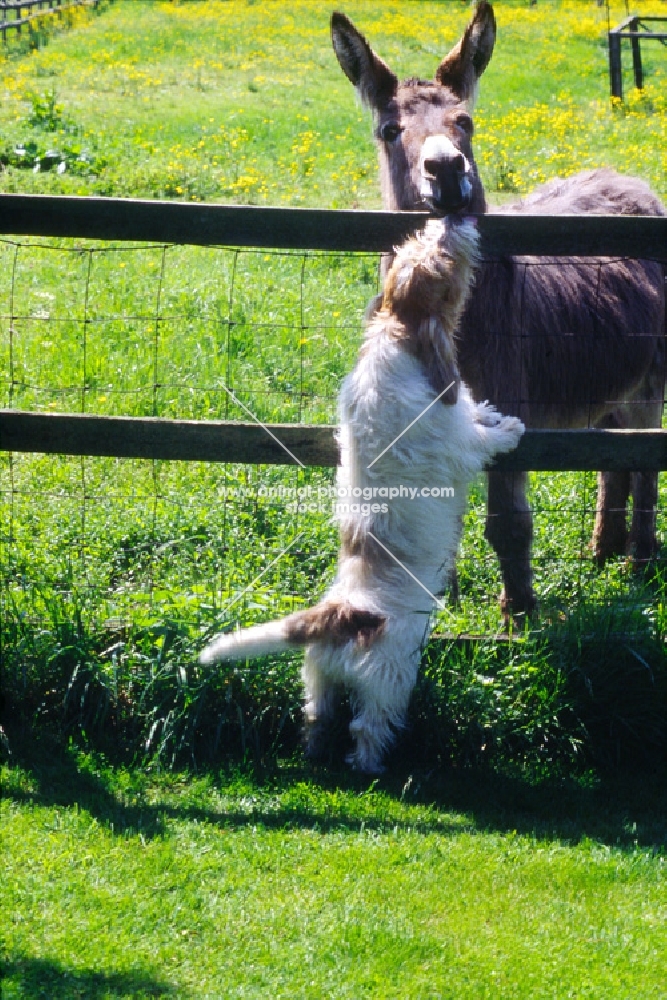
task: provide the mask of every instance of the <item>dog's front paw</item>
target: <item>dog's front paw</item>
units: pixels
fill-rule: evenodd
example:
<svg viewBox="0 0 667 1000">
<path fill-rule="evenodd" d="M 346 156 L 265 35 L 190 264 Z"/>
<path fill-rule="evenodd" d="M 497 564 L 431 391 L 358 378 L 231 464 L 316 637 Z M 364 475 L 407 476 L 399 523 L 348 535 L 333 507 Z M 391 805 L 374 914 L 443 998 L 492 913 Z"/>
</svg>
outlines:
<svg viewBox="0 0 667 1000">
<path fill-rule="evenodd" d="M 492 428 L 497 426 L 504 418 L 503 414 L 496 410 L 488 401 L 476 404 L 474 412 L 474 422 L 483 426 Z"/>
<path fill-rule="evenodd" d="M 525 431 L 525 426 L 519 418 L 511 416 L 504 416 L 498 425 L 497 430 L 504 434 L 507 439 L 507 450 L 511 450 L 517 446 Z"/>
<path fill-rule="evenodd" d="M 495 451 L 510 451 L 516 447 L 525 429 L 523 422 L 518 417 L 501 414 L 495 407 L 486 402 L 475 405 L 474 420 L 476 424 L 480 425 L 488 430 L 487 440 L 492 442 Z"/>
</svg>

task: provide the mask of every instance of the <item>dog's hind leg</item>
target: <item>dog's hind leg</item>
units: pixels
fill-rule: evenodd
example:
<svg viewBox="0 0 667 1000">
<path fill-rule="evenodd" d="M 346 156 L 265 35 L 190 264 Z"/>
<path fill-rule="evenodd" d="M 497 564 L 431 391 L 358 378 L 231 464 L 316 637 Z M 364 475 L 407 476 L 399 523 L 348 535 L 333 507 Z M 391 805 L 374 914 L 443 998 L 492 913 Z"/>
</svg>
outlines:
<svg viewBox="0 0 667 1000">
<path fill-rule="evenodd" d="M 369 774 L 380 774 L 385 770 L 382 761 L 385 753 L 394 740 L 394 728 L 391 720 L 395 718 L 395 706 L 393 706 L 391 715 L 385 710 L 375 706 L 371 709 L 365 709 L 355 716 L 350 724 L 350 734 L 354 740 L 355 748 L 346 758 L 347 763 L 356 770 Z"/>
<path fill-rule="evenodd" d="M 316 647 L 310 646 L 306 650 L 302 670 L 302 678 L 305 690 L 304 721 L 304 732 L 307 756 L 314 761 L 321 761 L 329 756 L 332 728 L 339 697 L 339 688 L 321 668 Z"/>
<path fill-rule="evenodd" d="M 363 773 L 378 774 L 384 770 L 382 763 L 383 757 L 395 739 L 396 732 L 403 727 L 411 694 L 415 684 L 421 655 L 421 649 L 412 655 L 408 654 L 400 666 L 387 660 L 379 664 L 375 683 L 358 686 L 352 695 L 353 717 L 349 730 L 354 743 L 354 750 L 347 756 L 347 763 Z"/>
</svg>

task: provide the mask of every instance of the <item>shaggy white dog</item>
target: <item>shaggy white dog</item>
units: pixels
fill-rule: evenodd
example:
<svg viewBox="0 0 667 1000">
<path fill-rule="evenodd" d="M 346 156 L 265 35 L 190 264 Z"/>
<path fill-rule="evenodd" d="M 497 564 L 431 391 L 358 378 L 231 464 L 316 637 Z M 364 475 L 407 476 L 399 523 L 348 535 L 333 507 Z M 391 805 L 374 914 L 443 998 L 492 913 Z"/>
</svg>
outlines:
<svg viewBox="0 0 667 1000">
<path fill-rule="evenodd" d="M 348 688 L 354 716 L 349 728 L 355 746 L 347 761 L 364 772 L 381 772 L 383 755 L 403 721 L 430 629 L 431 613 L 454 567 L 469 483 L 497 453 L 513 450 L 525 428 L 517 418 L 500 416 L 489 404 L 475 404 L 457 371 L 454 335 L 470 287 L 477 258 L 477 232 L 473 221 L 450 218 L 430 221 L 423 232 L 398 249 L 385 283 L 381 307 L 370 319 L 355 368 L 343 383 L 340 399 L 341 464 L 336 482 L 343 497 L 338 510 L 341 542 L 336 580 L 319 605 L 281 620 L 216 637 L 201 653 L 201 663 L 257 656 L 305 645 L 304 673 L 307 746 L 312 755 L 319 754 L 334 709 L 336 688 L 342 684 Z"/>
</svg>

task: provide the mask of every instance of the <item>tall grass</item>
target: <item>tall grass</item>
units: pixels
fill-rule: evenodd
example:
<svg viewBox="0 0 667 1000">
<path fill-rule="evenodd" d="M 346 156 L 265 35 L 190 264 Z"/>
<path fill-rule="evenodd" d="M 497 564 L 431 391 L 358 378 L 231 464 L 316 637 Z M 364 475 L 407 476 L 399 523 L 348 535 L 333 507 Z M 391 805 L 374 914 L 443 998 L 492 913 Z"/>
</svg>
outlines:
<svg viewBox="0 0 667 1000">
<path fill-rule="evenodd" d="M 5 695 L 13 717 L 116 752 L 161 761 L 212 761 L 224 754 L 261 760 L 297 751 L 300 721 L 297 656 L 203 673 L 195 664 L 197 650 L 213 629 L 267 619 L 316 599 L 333 572 L 337 539 L 325 513 L 298 513 L 262 495 L 262 486 L 326 486 L 333 472 L 4 455 L 0 458 L 2 541 L 2 652 Z M 118 2 L 106 14 L 26 55 L 5 52 L 0 190 L 377 208 L 379 195 L 369 124 L 332 56 L 326 11 L 314 4 Z M 42 410 L 210 418 L 247 419 L 228 389 L 261 420 L 334 422 L 336 392 L 357 351 L 364 307 L 377 288 L 377 260 L 367 255 L 288 254 L 185 247 L 133 247 L 7 238 L 0 242 L 0 394 L 1 405 Z M 639 580 L 622 559 L 599 573 L 586 550 L 596 507 L 593 475 L 533 476 L 536 576 L 543 612 L 534 632 L 499 643 L 498 567 L 483 537 L 484 488 L 473 485 L 459 568 L 460 595 L 436 622 L 440 633 L 483 635 L 483 641 L 430 647 L 400 754 L 524 766 L 538 773 L 664 754 L 664 578 L 662 568 Z M 604 11 L 595 4 L 542 2 L 534 9 L 523 3 L 498 2 L 499 42 L 481 88 L 475 145 L 482 174 L 492 199 L 521 193 L 546 176 L 604 163 L 645 177 L 664 196 L 667 188 L 661 157 L 665 124 L 664 67 L 655 48 L 645 46 L 646 90 L 617 107 L 608 101 Z M 429 75 L 463 29 L 470 8 L 429 2 L 395 7 L 355 2 L 345 8 L 399 73 Z"/>
</svg>

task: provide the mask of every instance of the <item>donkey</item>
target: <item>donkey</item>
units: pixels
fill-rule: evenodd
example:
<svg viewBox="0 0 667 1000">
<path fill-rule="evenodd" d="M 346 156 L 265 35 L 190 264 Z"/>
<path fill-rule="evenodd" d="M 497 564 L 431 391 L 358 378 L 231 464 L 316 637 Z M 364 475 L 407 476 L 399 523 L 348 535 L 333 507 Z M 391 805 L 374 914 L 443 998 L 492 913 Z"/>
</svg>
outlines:
<svg viewBox="0 0 667 1000">
<path fill-rule="evenodd" d="M 460 323 L 458 348 L 460 373 L 477 400 L 488 399 L 504 413 L 518 416 L 528 428 L 627 427 L 645 428 L 661 426 L 665 369 L 665 295 L 663 266 L 656 261 L 501 256 L 485 261 L 477 275 L 475 289 Z M 331 19 L 333 47 L 341 68 L 373 115 L 384 207 L 390 210 L 430 209 L 435 213 L 483 214 L 489 211 L 472 150 L 472 115 L 479 79 L 491 59 L 497 30 L 492 5 L 486 0 L 479 0 L 465 33 L 440 64 L 432 81 L 412 78 L 402 83 L 345 15 L 335 12 Z M 499 557 L 503 581 L 500 603 L 505 618 L 532 613 L 537 605 L 531 565 L 532 515 L 526 497 L 526 474 L 489 472 L 486 536 Z M 592 545 L 596 561 L 601 565 L 613 555 L 630 554 L 637 565 L 646 565 L 657 553 L 655 525 L 657 473 L 600 472 L 598 478 L 598 499 Z M 493 210 L 509 214 L 598 214 L 665 215 L 665 208 L 642 181 L 601 168 L 547 183 L 521 202 Z M 633 497 L 632 529 L 627 530 L 626 511 L 630 490 Z"/>
</svg>

